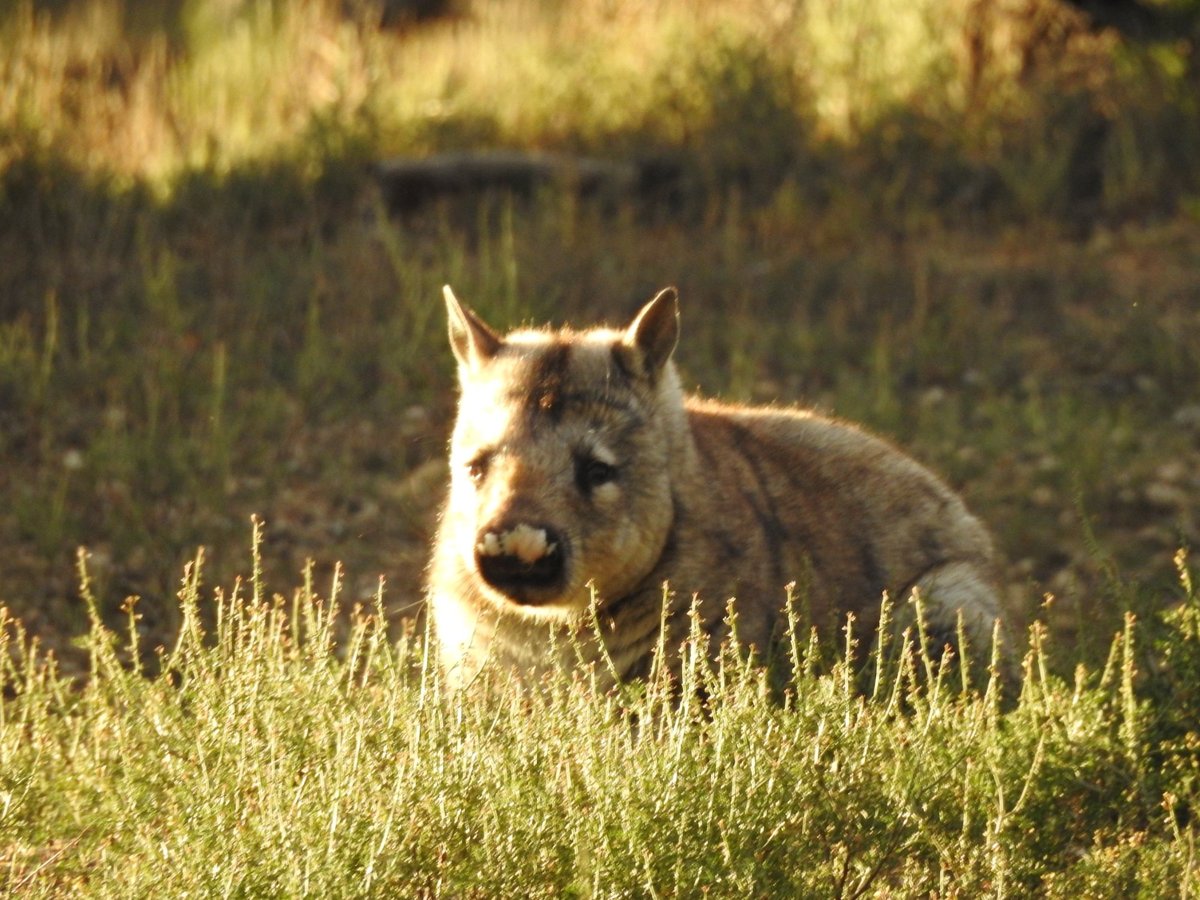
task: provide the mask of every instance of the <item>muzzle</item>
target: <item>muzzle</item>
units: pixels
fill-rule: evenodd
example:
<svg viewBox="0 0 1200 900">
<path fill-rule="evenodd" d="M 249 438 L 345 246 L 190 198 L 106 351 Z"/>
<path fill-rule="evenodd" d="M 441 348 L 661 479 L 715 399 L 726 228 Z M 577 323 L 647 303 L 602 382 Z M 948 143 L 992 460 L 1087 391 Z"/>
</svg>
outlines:
<svg viewBox="0 0 1200 900">
<path fill-rule="evenodd" d="M 521 521 L 501 522 L 480 532 L 475 547 L 475 561 L 478 572 L 489 586 L 520 604 L 538 604 L 557 597 L 564 586 L 567 546 L 560 532 L 547 525 L 536 525 Z"/>
</svg>

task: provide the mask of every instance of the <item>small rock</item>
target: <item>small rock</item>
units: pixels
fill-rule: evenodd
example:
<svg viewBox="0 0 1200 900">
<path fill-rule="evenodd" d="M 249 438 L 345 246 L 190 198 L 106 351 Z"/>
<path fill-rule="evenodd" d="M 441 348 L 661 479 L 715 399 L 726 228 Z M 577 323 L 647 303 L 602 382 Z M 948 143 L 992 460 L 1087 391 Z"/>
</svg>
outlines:
<svg viewBox="0 0 1200 900">
<path fill-rule="evenodd" d="M 110 552 L 105 548 L 94 547 L 89 550 L 87 557 L 87 563 L 90 571 L 94 574 L 102 573 L 108 571 L 112 565 L 112 557 Z"/>
<path fill-rule="evenodd" d="M 413 469 L 401 481 L 391 483 L 386 489 L 389 495 L 404 503 L 415 503 L 421 505 L 431 505 L 439 501 L 444 493 L 444 487 L 449 477 L 446 460 L 438 458 L 426 462 Z"/>
<path fill-rule="evenodd" d="M 1050 578 L 1049 583 L 1050 593 L 1058 597 L 1070 596 L 1074 593 L 1078 585 L 1078 580 L 1074 573 L 1069 569 L 1062 569 Z"/>
<path fill-rule="evenodd" d="M 978 462 L 981 457 L 981 453 L 977 448 L 970 446 L 959 447 L 955 454 L 956 458 L 959 462 L 969 464 Z"/>
<path fill-rule="evenodd" d="M 1032 490 L 1030 497 L 1033 504 L 1039 507 L 1046 508 L 1054 506 L 1056 502 L 1056 494 L 1052 488 L 1043 485 L 1037 487 Z"/>
<path fill-rule="evenodd" d="M 1038 458 L 1036 465 L 1037 470 L 1042 473 L 1053 473 L 1058 471 L 1061 467 L 1060 461 L 1053 454 L 1044 454 Z"/>
<path fill-rule="evenodd" d="M 919 402 L 922 406 L 929 407 L 935 406 L 944 402 L 948 396 L 947 392 L 944 388 L 937 386 L 933 386 L 922 392 L 919 398 Z"/>
<path fill-rule="evenodd" d="M 365 498 L 361 501 L 361 505 L 355 516 L 357 520 L 361 521 L 366 520 L 375 520 L 380 514 L 380 505 L 374 500 L 369 498 Z"/>
<path fill-rule="evenodd" d="M 418 405 L 413 405 L 406 408 L 402 413 L 400 419 L 400 429 L 402 435 L 409 437 L 423 433 L 429 429 L 429 414 L 425 407 Z"/>
<path fill-rule="evenodd" d="M 1171 460 L 1158 467 L 1155 472 L 1155 477 L 1159 482 L 1167 484 L 1177 484 L 1186 480 L 1189 475 L 1189 468 L 1186 464 L 1179 460 Z"/>
<path fill-rule="evenodd" d="M 1144 491 L 1144 497 L 1150 503 L 1156 506 L 1169 509 L 1177 509 L 1184 508 L 1188 502 L 1188 493 L 1173 483 L 1156 482 L 1147 486 Z"/>
<path fill-rule="evenodd" d="M 1200 430 L 1200 404 L 1190 404 L 1182 407 L 1175 411 L 1172 417 L 1172 422 L 1176 425 L 1185 428 L 1195 430 Z"/>
<path fill-rule="evenodd" d="M 1148 525 L 1138 529 L 1135 533 L 1138 540 L 1145 544 L 1156 547 L 1169 547 L 1173 545 L 1175 540 L 1175 533 L 1173 529 L 1164 528 L 1158 525 Z"/>
<path fill-rule="evenodd" d="M 62 464 L 65 469 L 69 471 L 77 471 L 83 467 L 84 463 L 84 457 L 82 451 L 72 448 L 63 453 Z"/>
</svg>

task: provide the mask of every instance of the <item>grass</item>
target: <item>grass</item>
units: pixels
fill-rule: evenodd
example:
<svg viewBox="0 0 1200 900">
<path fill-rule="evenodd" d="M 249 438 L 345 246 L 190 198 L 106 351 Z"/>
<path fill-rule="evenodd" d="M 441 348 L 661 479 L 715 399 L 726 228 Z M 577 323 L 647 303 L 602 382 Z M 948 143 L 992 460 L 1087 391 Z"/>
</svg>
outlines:
<svg viewBox="0 0 1200 900">
<path fill-rule="evenodd" d="M 876 234 L 829 235 L 794 213 L 788 191 L 764 206 L 715 202 L 702 220 L 649 222 L 549 196 L 526 204 L 494 197 L 472 214 L 447 207 L 395 222 L 369 201 L 353 210 L 298 187 L 258 201 L 233 186 L 167 207 L 89 191 L 62 178 L 50 193 L 8 196 L 17 220 L 56 222 L 40 236 L 8 230 L 4 294 L 13 308 L 0 333 L 8 505 L 0 524 L 10 551 L 0 575 L 4 600 L 39 634 L 77 633 L 85 626 L 71 572 L 75 547 L 89 546 L 102 609 L 112 620 L 126 595 L 143 596 L 146 628 L 166 644 L 178 624 L 170 601 L 179 568 L 197 546 L 207 546 L 215 577 L 226 581 L 238 570 L 244 523 L 253 512 L 264 517 L 277 581 L 290 578 L 313 556 L 325 570 L 339 559 L 357 576 L 353 599 L 367 599 L 384 573 L 397 611 L 419 601 L 420 571 L 439 489 L 454 387 L 438 294 L 444 281 L 501 327 L 541 320 L 584 322 L 622 318 L 664 283 L 681 287 L 684 331 L 679 357 L 687 383 L 709 393 L 753 401 L 802 400 L 878 429 L 948 476 L 998 536 L 1016 615 L 1031 617 L 1045 592 L 1057 595 L 1048 619 L 1066 640 L 1077 634 L 1094 662 L 1127 608 L 1143 614 L 1160 606 L 1175 549 L 1195 538 L 1194 431 L 1184 423 L 1200 371 L 1191 280 L 1195 228 L 1182 222 L 1152 235 L 1118 234 L 1109 248 L 1048 238 L 1040 247 L 953 233 L 895 241 Z M 266 223 L 238 224 L 228 217 L 243 208 Z M 1110 558 L 1129 590 L 1105 575 Z M 80 205 L 50 206 L 69 190 Z"/>
<path fill-rule="evenodd" d="M 966 693 L 956 677 L 918 678 L 928 659 L 887 653 L 873 696 L 862 696 L 840 664 L 824 676 L 808 671 L 806 639 L 793 649 L 800 673 L 777 703 L 761 673 L 727 652 L 718 666 L 705 665 L 701 636 L 691 635 L 681 684 L 661 672 L 639 687 L 601 695 L 583 674 L 521 693 L 497 678 L 478 687 L 493 699 L 446 692 L 418 634 L 393 640 L 374 609 L 356 609 L 348 635 L 337 633 L 340 572 L 323 599 L 309 575 L 289 600 L 269 593 L 256 555 L 251 579 L 205 599 L 201 557 L 188 567 L 180 592 L 182 629 L 175 647 L 160 653 L 161 675 L 149 679 L 138 668 L 137 608 L 130 606 L 125 636 L 110 632 L 100 620 L 80 558 L 91 628 L 85 640 L 91 675 L 74 688 L 10 619 L 4 626 L 6 698 L 0 723 L 0 884 L 21 896 L 277 895 L 300 896 L 631 896 L 692 895 L 919 896 L 1191 896 L 1199 886 L 1194 843 L 1196 674 L 1200 665 L 1200 605 L 1181 555 L 1181 604 L 1158 651 L 1178 667 L 1138 686 L 1139 629 L 1129 617 L 1101 671 L 1077 669 L 1070 681 L 1047 674 L 1045 630 L 1035 629 L 1019 698 L 1004 713 L 995 683 Z M 1173 691 L 1170 707 L 1151 704 L 1148 691 Z M 213 607 L 214 630 L 205 631 L 202 607 Z"/>
<path fill-rule="evenodd" d="M 1195 65 L 1183 46 L 1136 47 L 1088 31 L 1058 4 L 867 4 L 623 2 L 464 4 L 459 16 L 398 28 L 378 28 L 371 2 L 185 4 L 161 22 L 157 5 L 96 0 L 46 8 L 20 3 L 0 19 L 0 598 L 5 617 L 0 735 L 0 876 L 6 888 L 40 895 L 259 894 L 573 895 L 762 894 L 793 886 L 817 895 L 1070 896 L 1194 893 L 1198 658 L 1195 592 L 1177 550 L 1200 541 L 1199 140 Z M 681 288 L 684 333 L 677 357 L 687 385 L 734 400 L 811 404 L 882 432 L 948 478 L 996 535 L 1011 618 L 1036 622 L 1022 695 L 1004 710 L 949 683 L 862 698 L 841 669 L 804 674 L 781 706 L 738 664 L 706 673 L 708 704 L 668 702 L 663 684 L 598 697 L 583 682 L 477 704 L 444 694 L 411 627 L 444 472 L 454 382 L 439 297 L 444 282 L 496 324 L 619 321 L 666 283 Z M 374 188 L 373 160 L 474 147 L 513 147 L 667 163 L 681 173 L 667 193 L 589 201 L 559 191 L 446 199 L 395 217 Z M 205 583 L 232 586 L 245 565 L 245 522 L 256 513 L 261 553 L 241 587 L 209 592 L 193 563 L 176 602 L 180 572 L 202 547 Z M 285 602 L 268 589 L 301 573 L 305 584 Z M 88 547 L 84 600 L 74 560 Z"/>
</svg>

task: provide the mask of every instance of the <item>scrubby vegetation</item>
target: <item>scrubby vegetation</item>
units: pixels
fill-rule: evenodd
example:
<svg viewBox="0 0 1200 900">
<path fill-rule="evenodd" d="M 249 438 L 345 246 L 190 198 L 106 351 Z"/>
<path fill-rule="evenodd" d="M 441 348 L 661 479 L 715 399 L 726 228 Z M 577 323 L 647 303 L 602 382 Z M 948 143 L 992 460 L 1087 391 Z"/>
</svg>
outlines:
<svg viewBox="0 0 1200 900">
<path fill-rule="evenodd" d="M 23 896 L 85 895 L 494 896 L 1190 896 L 1200 885 L 1194 841 L 1200 605 L 1181 557 L 1185 598 L 1160 649 L 1175 668 L 1148 681 L 1174 693 L 1165 706 L 1151 702 L 1137 685 L 1140 635 L 1131 617 L 1115 639 L 1103 671 L 1076 670 L 1072 682 L 1049 675 L 1043 633 L 1036 630 L 1016 708 L 992 682 L 969 694 L 956 677 L 918 678 L 933 663 L 911 654 L 885 653 L 870 696 L 856 692 L 853 674 L 840 666 L 818 677 L 807 663 L 816 646 L 799 636 L 793 652 L 801 674 L 776 703 L 762 673 L 729 654 L 712 669 L 696 635 L 682 651 L 691 661 L 677 685 L 662 673 L 625 691 L 601 696 L 583 675 L 520 693 L 501 679 L 472 697 L 446 693 L 418 635 L 392 642 L 378 616 L 358 613 L 341 641 L 335 632 L 338 581 L 322 601 L 309 579 L 288 602 L 269 599 L 260 580 L 216 594 L 216 632 L 204 634 L 200 559 L 189 569 L 181 592 L 183 628 L 173 649 L 161 655 L 162 676 L 148 680 L 139 669 L 135 607 L 124 641 L 102 627 L 88 588 L 90 679 L 74 690 L 7 624 L 9 692 L 0 721 L 0 834 L 5 846 L 0 884 Z"/>
<path fill-rule="evenodd" d="M 152 894 L 163 871 L 180 892 L 628 893 L 765 892 L 782 877 L 810 878 L 814 892 L 1095 895 L 1191 890 L 1197 775 L 1195 602 L 1174 557 L 1200 535 L 1200 86 L 1193 3 L 1096 5 L 1096 16 L 1132 6 L 1172 27 L 1116 30 L 1057 0 L 694 4 L 683 0 L 477 3 L 69 0 L 9 5 L 0 18 L 0 592 L 9 661 L 0 716 L 0 878 L 31 892 L 119 894 L 118 872 Z M 785 709 L 761 702 L 753 676 L 731 671 L 704 713 L 689 705 L 648 714 L 655 693 L 598 699 L 565 684 L 523 705 L 472 705 L 443 697 L 399 634 L 416 609 L 454 395 L 439 293 L 445 281 L 495 323 L 621 320 L 663 284 L 679 285 L 683 311 L 682 372 L 692 386 L 735 399 L 810 403 L 886 434 L 949 478 L 998 537 L 1012 618 L 1043 623 L 1020 705 L 1006 712 L 945 687 L 896 706 L 846 693 L 839 672 L 801 679 Z M 437 199 L 398 213 L 376 187 L 376 161 L 482 148 L 548 151 L 636 164 L 653 177 L 593 198 L 551 185 L 526 197 L 491 191 Z M 251 513 L 266 519 L 264 571 L 238 602 L 186 583 L 182 611 L 175 598 L 182 567 L 204 546 L 209 585 L 234 584 Z M 311 613 L 314 589 L 277 608 L 262 584 L 290 584 L 309 558 L 317 582 L 339 573 L 343 614 Z M 89 548 L 87 602 L 74 566 L 78 546 Z M 656 725 L 630 731 L 630 707 Z"/>
</svg>

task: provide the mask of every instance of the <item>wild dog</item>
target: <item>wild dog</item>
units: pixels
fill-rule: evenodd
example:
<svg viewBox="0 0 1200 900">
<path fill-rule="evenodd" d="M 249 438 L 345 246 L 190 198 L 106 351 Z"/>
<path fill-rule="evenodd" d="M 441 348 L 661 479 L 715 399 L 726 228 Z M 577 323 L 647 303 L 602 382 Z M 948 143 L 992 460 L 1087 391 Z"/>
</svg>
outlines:
<svg viewBox="0 0 1200 900">
<path fill-rule="evenodd" d="M 622 329 L 526 329 L 501 336 L 445 287 L 450 339 L 461 391 L 450 447 L 451 484 L 434 545 L 427 596 L 443 667 L 453 684 L 469 683 L 487 662 L 525 677 L 598 661 L 602 679 L 645 677 L 659 643 L 670 653 L 687 637 L 693 604 L 712 648 L 730 636 L 726 602 L 736 597 L 737 640 L 763 654 L 777 648 L 786 630 L 785 585 L 799 583 L 812 624 L 831 634 L 849 612 L 868 636 L 877 621 L 884 591 L 898 602 L 919 590 L 932 643 L 954 640 L 960 626 L 977 654 L 989 653 L 998 607 L 991 538 L 958 496 L 931 472 L 887 443 L 852 425 L 802 409 L 738 406 L 684 395 L 672 357 L 680 333 L 676 290 L 663 289 Z"/>
</svg>

